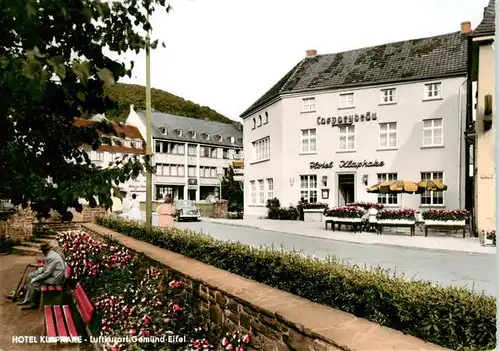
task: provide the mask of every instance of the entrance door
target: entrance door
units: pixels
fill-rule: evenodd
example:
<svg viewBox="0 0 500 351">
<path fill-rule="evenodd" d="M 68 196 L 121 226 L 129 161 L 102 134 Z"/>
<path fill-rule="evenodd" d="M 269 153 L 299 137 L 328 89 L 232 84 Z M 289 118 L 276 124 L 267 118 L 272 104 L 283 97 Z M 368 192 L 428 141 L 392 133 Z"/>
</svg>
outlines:
<svg viewBox="0 0 500 351">
<path fill-rule="evenodd" d="M 196 189 L 188 189 L 188 199 L 192 201 L 196 201 Z"/>
<path fill-rule="evenodd" d="M 338 206 L 343 206 L 349 203 L 354 202 L 355 194 L 355 174 L 338 174 Z"/>
</svg>

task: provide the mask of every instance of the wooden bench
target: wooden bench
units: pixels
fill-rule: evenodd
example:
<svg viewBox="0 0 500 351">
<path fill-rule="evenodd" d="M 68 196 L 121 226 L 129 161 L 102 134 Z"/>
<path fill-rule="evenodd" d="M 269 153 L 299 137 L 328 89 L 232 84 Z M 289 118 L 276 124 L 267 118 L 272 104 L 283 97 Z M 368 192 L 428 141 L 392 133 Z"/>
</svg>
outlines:
<svg viewBox="0 0 500 351">
<path fill-rule="evenodd" d="M 44 306 L 45 329 L 47 337 L 57 337 L 68 338 L 73 337 L 75 338 L 81 335 L 76 327 L 71 310 L 69 305 L 56 305 L 52 306 Z M 74 291 L 74 297 L 76 304 L 76 308 L 82 319 L 88 332 L 88 326 L 94 315 L 94 308 L 91 302 L 80 283 L 78 283 Z"/>
<path fill-rule="evenodd" d="M 431 229 L 438 229 L 446 231 L 456 230 L 460 230 L 460 228 L 463 232 L 463 238 L 467 237 L 466 236 L 466 229 L 467 225 L 449 225 L 429 224 L 424 224 L 425 232 L 425 237 L 429 236 L 428 235 L 428 230 Z"/>
<path fill-rule="evenodd" d="M 384 227 L 389 227 L 398 228 L 396 227 L 410 228 L 410 236 L 414 236 L 415 234 L 415 230 L 416 224 L 394 223 L 377 223 L 377 235 L 381 235 Z"/>
<path fill-rule="evenodd" d="M 66 289 L 68 285 L 68 282 L 71 276 L 71 268 L 66 264 L 65 274 L 65 278 L 66 282 L 65 282 L 64 286 L 52 286 L 46 285 L 41 287 L 40 306 L 40 311 L 47 305 L 58 305 L 62 304 L 63 300 L 63 293 Z"/>
<path fill-rule="evenodd" d="M 359 231 L 360 233 L 363 226 L 363 221 L 356 222 L 346 221 L 341 221 L 343 220 L 338 221 L 331 219 L 325 219 L 325 229 L 328 230 L 328 226 L 330 223 L 332 231 L 335 231 L 335 225 L 338 225 L 338 229 L 340 230 L 341 225 L 345 225 L 351 227 L 355 233 Z"/>
</svg>

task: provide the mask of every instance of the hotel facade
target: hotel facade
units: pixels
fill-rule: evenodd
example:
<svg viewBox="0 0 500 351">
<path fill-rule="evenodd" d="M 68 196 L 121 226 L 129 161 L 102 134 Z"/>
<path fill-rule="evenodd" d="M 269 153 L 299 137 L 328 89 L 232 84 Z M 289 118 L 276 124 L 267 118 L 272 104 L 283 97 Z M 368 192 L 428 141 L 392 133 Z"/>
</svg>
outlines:
<svg viewBox="0 0 500 351">
<path fill-rule="evenodd" d="M 160 201 L 169 196 L 175 200 L 183 199 L 196 201 L 219 198 L 222 178 L 228 168 L 233 165 L 236 175 L 235 180 L 243 181 L 243 169 L 242 165 L 243 155 L 243 136 L 240 123 L 231 124 L 161 113 L 152 112 L 152 129 L 153 163 L 155 170 L 153 177 L 153 199 Z M 146 116 L 144 111 L 136 111 L 132 105 L 126 123 L 137 128 L 146 140 Z"/>
<path fill-rule="evenodd" d="M 380 202 L 389 207 L 432 208 L 463 208 L 465 172 L 464 134 L 467 99 L 467 36 L 470 31 L 470 23 L 463 23 L 460 32 L 360 49 L 336 54 L 318 55 L 315 50 L 308 50 L 305 58 L 240 116 L 244 119 L 245 179 L 245 217 L 261 217 L 267 215 L 266 200 L 277 197 L 283 206 L 296 205 L 301 199 L 337 206 L 356 201 Z M 437 179 L 448 185 L 448 191 L 441 193 L 428 193 L 421 195 L 380 195 L 367 193 L 366 188 L 376 183 L 395 179 L 418 181 L 422 179 Z"/>
</svg>

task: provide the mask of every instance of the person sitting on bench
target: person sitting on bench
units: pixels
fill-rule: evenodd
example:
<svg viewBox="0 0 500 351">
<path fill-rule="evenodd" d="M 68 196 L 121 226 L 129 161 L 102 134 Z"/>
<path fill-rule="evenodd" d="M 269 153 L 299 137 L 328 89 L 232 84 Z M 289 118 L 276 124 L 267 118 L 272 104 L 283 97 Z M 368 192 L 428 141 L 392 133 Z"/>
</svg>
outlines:
<svg viewBox="0 0 500 351">
<path fill-rule="evenodd" d="M 65 273 L 66 265 L 62 256 L 48 243 L 43 243 L 41 246 L 41 250 L 46 259 L 46 262 L 44 266 L 29 274 L 26 283 L 26 293 L 24 301 L 17 304 L 25 307 L 22 309 L 34 309 L 38 308 L 39 293 L 42 285 L 62 286 L 65 282 Z"/>
</svg>

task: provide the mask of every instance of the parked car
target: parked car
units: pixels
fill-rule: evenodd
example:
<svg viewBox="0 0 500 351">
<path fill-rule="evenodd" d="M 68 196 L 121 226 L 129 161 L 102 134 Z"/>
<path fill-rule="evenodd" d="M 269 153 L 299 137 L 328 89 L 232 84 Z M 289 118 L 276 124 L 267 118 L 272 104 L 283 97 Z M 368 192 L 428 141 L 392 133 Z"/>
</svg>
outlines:
<svg viewBox="0 0 500 351">
<path fill-rule="evenodd" d="M 192 221 L 196 221 L 200 220 L 201 216 L 200 210 L 196 206 L 195 202 L 190 200 L 178 200 L 174 201 L 174 205 L 176 212 L 176 220 L 179 221 L 185 220 Z"/>
</svg>

